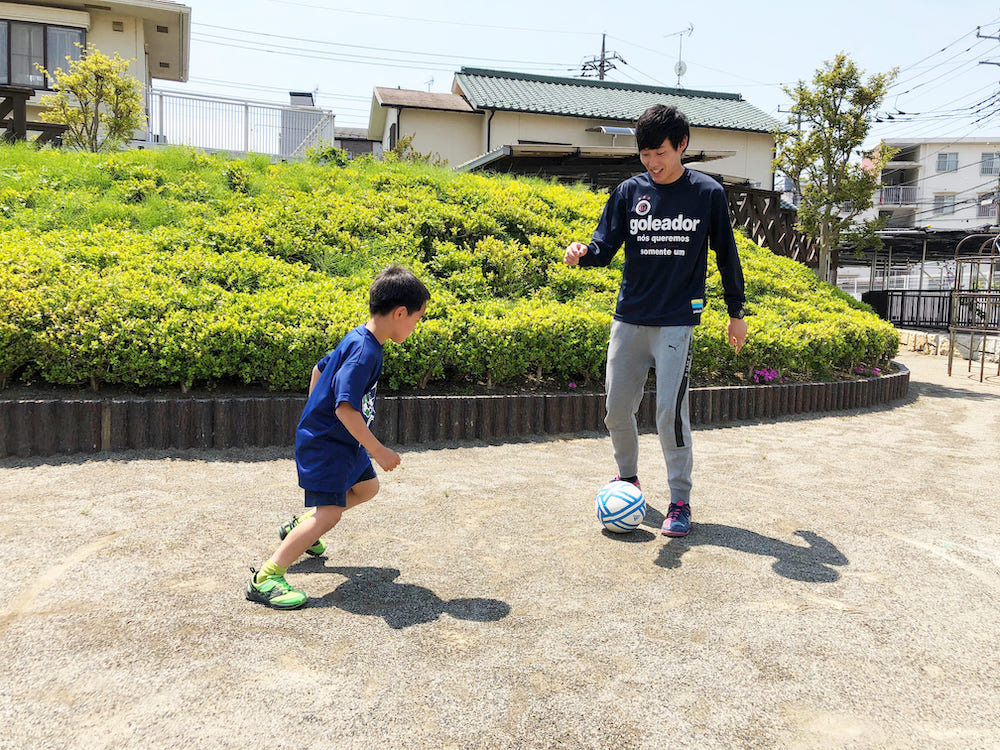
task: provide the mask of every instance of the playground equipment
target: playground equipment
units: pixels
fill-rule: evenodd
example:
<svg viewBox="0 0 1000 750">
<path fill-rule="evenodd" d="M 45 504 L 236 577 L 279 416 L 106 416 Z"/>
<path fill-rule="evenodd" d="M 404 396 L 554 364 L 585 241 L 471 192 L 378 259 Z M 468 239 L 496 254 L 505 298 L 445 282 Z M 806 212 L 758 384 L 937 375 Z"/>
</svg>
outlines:
<svg viewBox="0 0 1000 750">
<path fill-rule="evenodd" d="M 968 372 L 972 372 L 976 335 L 980 335 L 980 383 L 984 376 L 987 337 L 1000 334 L 1000 234 L 972 234 L 960 241 L 956 247 L 955 256 L 955 284 L 952 294 L 949 324 L 950 344 L 948 364 L 948 375 L 952 375 L 952 366 L 955 348 L 955 341 L 958 334 L 969 333 L 969 359 Z M 977 254 L 965 256 L 961 255 L 963 246 L 977 240 L 979 244 Z M 1000 376 L 1000 362 L 998 362 L 998 376 Z"/>
</svg>

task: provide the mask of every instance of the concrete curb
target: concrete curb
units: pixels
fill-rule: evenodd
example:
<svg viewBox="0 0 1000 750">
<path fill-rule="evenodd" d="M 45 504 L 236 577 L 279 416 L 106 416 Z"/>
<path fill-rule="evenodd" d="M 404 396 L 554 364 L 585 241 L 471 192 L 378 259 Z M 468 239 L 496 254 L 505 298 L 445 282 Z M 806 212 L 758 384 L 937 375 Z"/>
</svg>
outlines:
<svg viewBox="0 0 1000 750">
<path fill-rule="evenodd" d="M 292 445 L 295 427 L 306 399 L 302 397 L 207 398 L 156 399 L 0 400 L 0 457 L 23 457 L 149 449 L 219 449 Z M 503 440 L 521 437 L 604 430 L 604 393 L 475 396 L 381 397 L 374 431 L 389 445 L 412 445 L 454 440 Z M 888 403 L 908 395 L 910 371 L 897 363 L 900 371 L 884 377 L 839 382 L 692 388 L 689 395 L 692 425 L 704 425 L 775 418 L 788 415 L 857 409 Z M 655 392 L 646 392 L 637 417 L 642 430 L 655 425 Z"/>
</svg>

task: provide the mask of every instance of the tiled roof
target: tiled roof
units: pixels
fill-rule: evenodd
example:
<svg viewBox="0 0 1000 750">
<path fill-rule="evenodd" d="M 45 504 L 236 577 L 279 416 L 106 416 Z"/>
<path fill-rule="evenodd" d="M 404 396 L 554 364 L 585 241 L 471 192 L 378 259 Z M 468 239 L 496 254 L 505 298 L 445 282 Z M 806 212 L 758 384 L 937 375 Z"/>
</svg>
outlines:
<svg viewBox="0 0 1000 750">
<path fill-rule="evenodd" d="M 636 84 L 569 78 L 561 78 L 464 67 L 455 77 L 456 93 L 462 93 L 475 108 L 570 116 L 634 122 L 643 111 L 655 104 L 673 105 L 686 114 L 692 126 L 760 132 L 772 132 L 780 126 L 779 122 L 746 101 L 738 94 L 646 86 Z"/>
</svg>

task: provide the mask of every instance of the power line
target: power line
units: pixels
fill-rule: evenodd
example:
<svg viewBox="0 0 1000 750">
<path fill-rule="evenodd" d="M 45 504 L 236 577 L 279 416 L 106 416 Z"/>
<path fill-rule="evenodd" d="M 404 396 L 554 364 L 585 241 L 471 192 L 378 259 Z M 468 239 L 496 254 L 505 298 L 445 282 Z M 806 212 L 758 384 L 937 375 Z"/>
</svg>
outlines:
<svg viewBox="0 0 1000 750">
<path fill-rule="evenodd" d="M 462 59 L 460 55 L 424 52 L 372 46 L 349 44 L 337 42 L 241 29 L 210 24 L 193 23 L 191 27 L 203 27 L 260 37 L 341 48 L 355 49 L 367 51 L 408 55 L 431 58 L 454 59 Z M 571 65 L 558 63 L 529 61 L 482 57 L 478 59 L 484 62 L 512 64 L 536 67 L 545 67 L 563 69 L 571 69 Z M 205 36 L 237 42 L 248 43 L 249 40 L 220 35 L 205 34 Z M 299 48 L 275 43 L 270 46 L 280 49 L 297 49 Z"/>
<path fill-rule="evenodd" d="M 550 36 L 555 35 L 592 36 L 593 32 L 546 28 L 536 28 L 462 22 L 458 21 L 442 19 L 435 19 L 387 14 L 317 5 L 303 2 L 295 2 L 291 0 L 268 0 L 280 5 L 296 6 L 344 14 L 381 18 L 390 20 L 436 24 L 469 28 L 480 28 L 494 31 L 499 30 L 538 33 Z"/>
</svg>

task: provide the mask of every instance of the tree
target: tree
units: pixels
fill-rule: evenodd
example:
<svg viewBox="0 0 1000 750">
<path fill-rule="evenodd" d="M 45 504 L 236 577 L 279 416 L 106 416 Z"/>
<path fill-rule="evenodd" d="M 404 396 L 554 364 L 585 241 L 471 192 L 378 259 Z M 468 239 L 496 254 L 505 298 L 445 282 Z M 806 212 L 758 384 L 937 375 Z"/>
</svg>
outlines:
<svg viewBox="0 0 1000 750">
<path fill-rule="evenodd" d="M 819 265 L 817 273 L 821 279 L 835 283 L 839 248 L 843 241 L 862 242 L 878 247 L 882 244 L 875 231 L 882 226 L 878 220 L 859 221 L 859 216 L 872 207 L 874 193 L 879 187 L 882 170 L 895 151 L 883 145 L 863 154 L 859 151 L 868 135 L 873 114 L 883 101 L 888 87 L 897 75 L 897 69 L 862 80 L 863 73 L 845 53 L 839 53 L 832 62 L 828 61 L 814 75 L 811 86 L 802 81 L 783 90 L 793 100 L 788 126 L 776 132 L 776 156 L 772 166 L 792 180 L 799 196 L 798 223 L 801 230 L 819 240 Z"/>
<path fill-rule="evenodd" d="M 95 47 L 88 45 L 78 60 L 69 59 L 69 73 L 60 68 L 53 73 L 38 66 L 52 81 L 56 93 L 43 96 L 38 103 L 46 109 L 39 115 L 43 121 L 67 125 L 68 129 L 63 137 L 67 145 L 92 152 L 111 150 L 131 138 L 136 130 L 144 127 L 145 121 L 141 83 L 127 73 L 129 62 L 116 52 L 113 58 L 104 55 Z"/>
</svg>

